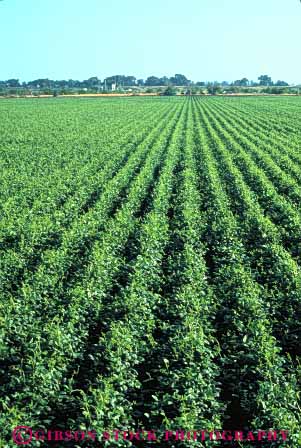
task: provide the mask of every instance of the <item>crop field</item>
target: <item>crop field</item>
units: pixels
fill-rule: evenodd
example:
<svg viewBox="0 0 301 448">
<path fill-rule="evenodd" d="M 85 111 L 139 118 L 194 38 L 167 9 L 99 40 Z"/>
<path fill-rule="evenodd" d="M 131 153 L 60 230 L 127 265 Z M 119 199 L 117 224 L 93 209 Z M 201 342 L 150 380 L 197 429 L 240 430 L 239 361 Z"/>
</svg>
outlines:
<svg viewBox="0 0 301 448">
<path fill-rule="evenodd" d="M 95 99 L 14 99 L 0 101 L 0 162 L 1 166 L 0 237 L 0 448 L 17 446 L 12 439 L 12 429 L 20 424 L 39 429 L 92 429 L 100 433 L 116 429 L 177 430 L 288 430 L 289 442 L 166 441 L 162 442 L 114 440 L 51 443 L 36 441 L 30 446 L 85 447 L 143 446 L 179 447 L 248 446 L 301 448 L 301 102 L 301 98 L 238 98 L 206 97 L 132 98 Z"/>
</svg>

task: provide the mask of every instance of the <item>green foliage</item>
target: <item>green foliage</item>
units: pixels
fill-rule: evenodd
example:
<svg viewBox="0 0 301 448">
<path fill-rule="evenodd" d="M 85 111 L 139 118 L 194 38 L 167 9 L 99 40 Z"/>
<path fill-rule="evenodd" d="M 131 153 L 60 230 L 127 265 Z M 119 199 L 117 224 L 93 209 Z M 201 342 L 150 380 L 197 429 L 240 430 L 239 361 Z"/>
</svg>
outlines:
<svg viewBox="0 0 301 448">
<path fill-rule="evenodd" d="M 224 427 L 255 429 L 288 429 L 291 446 L 300 446 L 300 373 L 301 303 L 300 242 L 301 214 L 300 98 L 233 98 L 184 96 L 165 98 L 0 100 L 0 113 L 2 128 L 0 139 L 1 176 L 0 265 L 0 402 L 1 446 L 15 446 L 11 438 L 12 427 L 21 424 L 41 428 L 92 428 L 100 432 L 112 428 L 136 430 L 140 427 L 158 429 L 220 429 Z M 103 446 L 130 446 L 130 442 L 110 440 Z M 190 447 L 192 442 L 185 440 L 178 447 Z M 220 446 L 219 442 L 211 441 L 205 446 Z M 194 446 L 205 447 L 199 440 Z M 275 442 L 270 447 L 282 446 Z"/>
<path fill-rule="evenodd" d="M 168 96 L 172 96 L 176 95 L 176 88 L 175 90 L 172 86 L 168 86 L 163 92 L 163 95 Z"/>
</svg>

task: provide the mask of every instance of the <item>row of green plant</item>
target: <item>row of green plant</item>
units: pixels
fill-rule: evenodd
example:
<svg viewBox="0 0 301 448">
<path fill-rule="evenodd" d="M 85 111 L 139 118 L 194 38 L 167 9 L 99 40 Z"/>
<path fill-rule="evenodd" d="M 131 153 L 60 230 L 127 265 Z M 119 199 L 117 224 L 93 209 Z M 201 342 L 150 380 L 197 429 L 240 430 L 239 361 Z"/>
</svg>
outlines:
<svg viewBox="0 0 301 448">
<path fill-rule="evenodd" d="M 207 199 L 206 207 L 208 218 L 207 244 L 210 249 L 209 253 L 211 270 L 210 281 L 220 306 L 215 319 L 221 350 L 220 366 L 223 372 L 223 398 L 229 404 L 225 414 L 230 417 L 227 425 L 249 428 L 261 427 L 270 428 L 279 426 L 289 428 L 294 438 L 294 443 L 300 443 L 300 433 L 297 428 L 300 423 L 299 398 L 296 375 L 272 334 L 271 320 L 265 302 L 263 285 L 255 281 L 249 258 L 240 235 L 239 224 L 231 211 L 231 205 L 218 173 L 218 162 L 214 157 L 221 143 L 215 145 L 213 133 L 209 133 L 208 119 L 198 104 L 196 113 L 199 117 L 198 135 L 199 151 L 200 188 Z M 286 374 L 286 382 L 281 381 Z"/>
<path fill-rule="evenodd" d="M 297 150 L 298 146 L 296 141 L 295 145 L 287 135 L 281 136 L 277 130 L 271 126 L 268 128 L 262 124 L 262 115 L 258 118 L 248 118 L 240 112 L 224 106 L 218 105 L 219 107 L 212 108 L 221 112 L 229 124 L 233 125 L 241 134 L 272 158 L 280 168 L 292 178 L 292 183 L 296 182 L 300 182 L 300 171 L 301 157 Z"/>
<path fill-rule="evenodd" d="M 154 173 L 161 165 L 170 137 L 177 122 L 180 110 L 172 108 L 172 118 L 160 124 L 161 133 L 151 147 L 147 138 L 139 151 L 133 153 L 127 163 L 107 185 L 106 189 L 87 220 L 77 223 L 77 227 L 66 233 L 66 242 L 56 251 L 49 252 L 47 260 L 43 261 L 31 283 L 22 287 L 24 295 L 21 299 L 20 304 L 26 300 L 26 308 L 17 316 L 6 316 L 6 354 L 12 373 L 4 389 L 2 404 L 5 411 L 3 415 L 3 427 L 8 428 L 23 418 L 31 425 L 39 423 L 46 426 L 52 421 L 48 414 L 54 413 L 49 406 L 50 402 L 63 406 L 68 392 L 72 393 L 72 362 L 81 362 L 89 332 L 95 325 L 103 311 L 103 300 L 114 285 L 114 279 L 124 263 L 123 251 L 128 239 L 139 227 L 139 217 L 135 217 L 145 198 L 154 179 Z M 63 281 L 70 264 L 81 262 L 79 248 L 88 244 L 92 244 L 80 278 L 72 272 L 73 280 L 68 286 Z M 111 219 L 108 214 L 123 187 L 127 185 L 128 195 L 121 207 Z M 137 174 L 141 157 L 146 158 L 143 168 Z M 14 317 L 14 331 L 8 326 Z M 43 412 L 45 419 L 40 419 Z M 130 182 L 136 172 L 137 176 Z"/>
<path fill-rule="evenodd" d="M 219 119 L 223 120 L 223 124 L 227 130 L 235 139 L 251 156 L 255 162 L 265 173 L 277 189 L 279 193 L 283 195 L 297 205 L 300 205 L 301 190 L 297 180 L 300 180 L 300 167 L 279 149 L 279 151 L 273 142 L 275 139 L 275 132 L 265 136 L 263 132 L 257 132 L 258 137 L 253 138 L 250 130 L 250 126 L 246 126 L 244 122 L 237 117 L 236 119 L 220 110 Z M 287 170 L 295 173 L 295 179 Z"/>
<path fill-rule="evenodd" d="M 215 361 L 222 355 L 212 324 L 217 308 L 214 295 L 207 281 L 208 271 L 205 260 L 206 247 L 203 238 L 207 223 L 205 214 L 202 209 L 202 195 L 199 191 L 195 153 L 197 149 L 194 142 L 195 124 L 190 100 L 186 124 L 182 168 L 178 175 L 178 183 L 171 224 L 170 249 L 166 262 L 164 292 L 158 314 L 158 326 L 155 332 L 158 343 L 154 348 L 150 360 L 140 367 L 148 371 L 143 373 L 144 383 L 138 398 L 142 402 L 133 409 L 146 411 L 146 417 L 140 419 L 143 423 L 159 429 L 160 434 L 168 427 L 174 431 L 180 428 L 188 433 L 193 428 L 206 428 L 210 430 L 222 427 L 222 417 L 226 405 L 220 401 L 220 379 L 221 373 Z M 178 447 L 188 447 L 193 442 L 186 440 L 176 442 Z M 201 447 L 206 446 L 200 440 L 192 444 Z M 174 446 L 174 442 L 170 441 L 165 446 Z M 217 446 L 219 442 L 211 442 L 210 446 Z"/>
<path fill-rule="evenodd" d="M 282 183 L 275 175 L 272 182 L 267 175 L 268 169 L 266 165 L 264 170 L 252 159 L 252 151 L 258 152 L 258 149 L 241 137 L 233 130 L 229 134 L 228 126 L 221 117 L 221 125 L 217 122 L 215 117 L 211 115 L 213 125 L 215 126 L 216 136 L 221 135 L 224 142 L 229 142 L 228 151 L 229 155 L 235 157 L 235 163 L 242 172 L 247 183 L 256 194 L 256 198 L 267 216 L 275 223 L 282 234 L 283 244 L 291 251 L 294 256 L 300 255 L 300 227 L 301 229 L 300 215 L 295 208 L 296 204 L 285 197 L 279 194 L 276 187 L 279 185 L 278 189 L 282 191 L 285 189 L 285 176 L 281 177 Z M 296 198 L 298 194 L 298 185 L 295 185 L 293 192 Z M 267 160 L 266 164 L 273 168 L 273 163 L 269 164 Z M 235 138 L 231 135 L 235 134 Z"/>
<path fill-rule="evenodd" d="M 265 214 L 257 201 L 257 197 L 248 187 L 244 181 L 243 175 L 235 165 L 237 158 L 232 156 L 226 141 L 220 138 L 204 114 L 203 119 L 207 126 L 211 141 L 214 142 L 215 155 L 221 177 L 224 181 L 224 188 L 230 198 L 230 205 L 241 223 L 241 236 L 245 242 L 256 282 L 264 287 L 263 294 L 268 308 L 275 333 L 285 350 L 294 353 L 299 352 L 298 318 L 301 310 L 300 294 L 301 282 L 300 269 L 296 262 L 285 249 L 282 244 L 283 240 L 282 233 L 278 226 L 274 225 Z M 224 129 L 218 127 L 222 135 Z"/>
<path fill-rule="evenodd" d="M 103 158 L 103 167 L 94 162 L 98 167 L 98 171 L 94 176 L 88 171 L 83 173 L 79 172 L 79 183 L 78 188 L 62 207 L 54 208 L 42 214 L 35 210 L 30 214 L 31 218 L 26 221 L 26 209 L 24 212 L 25 222 L 19 232 L 20 242 L 15 246 L 3 251 L 1 259 L 1 291 L 3 296 L 9 297 L 15 294 L 23 283 L 31 282 L 31 278 L 41 266 L 48 253 L 53 253 L 59 249 L 60 245 L 64 245 L 68 235 L 74 231 L 80 223 L 84 224 L 93 214 L 94 205 L 98 203 L 99 198 L 106 187 L 108 182 L 126 163 L 136 150 L 138 154 L 142 146 L 147 152 L 147 145 L 152 145 L 169 119 L 173 111 L 164 109 L 164 116 L 161 110 L 154 116 L 152 121 L 149 117 L 149 125 L 145 127 L 142 135 L 137 131 L 140 139 L 136 142 L 122 143 L 124 138 L 120 137 L 120 144 L 108 145 L 107 161 Z M 118 193 L 117 199 L 121 201 L 122 196 L 126 193 L 127 183 Z M 82 184 L 81 176 L 87 179 Z M 15 222 L 12 215 L 11 223 Z M 21 210 L 17 213 L 21 217 Z M 127 140 L 131 137 L 126 135 Z"/>
<path fill-rule="evenodd" d="M 55 186 L 49 185 L 46 177 L 45 182 L 46 186 L 37 198 L 36 178 L 32 175 L 28 181 L 24 178 L 24 183 L 28 182 L 26 189 L 34 196 L 29 200 L 33 203 L 26 207 L 19 195 L 13 196 L 4 204 L 3 217 L 1 221 L 1 241 L 3 250 L 7 250 L 7 258 L 13 258 L 18 252 L 19 256 L 15 266 L 8 265 L 8 270 L 16 271 L 19 263 L 21 266 L 26 254 L 36 258 L 44 248 L 52 244 L 58 244 L 61 234 L 70 223 L 78 218 L 80 214 L 84 213 L 96 202 L 102 191 L 107 180 L 111 178 L 126 161 L 130 154 L 136 147 L 143 142 L 147 135 L 163 118 L 163 111 L 166 115 L 169 111 L 165 108 L 152 115 L 148 117 L 148 125 L 141 129 L 141 121 L 134 128 L 133 123 L 120 129 L 123 134 L 118 133 L 114 134 L 111 130 L 112 124 L 103 130 L 106 136 L 91 150 L 82 152 L 88 154 L 88 161 L 82 160 L 75 160 L 79 167 L 76 174 L 72 166 L 67 165 L 63 172 L 60 166 L 53 174 Z M 49 156 L 53 158 L 53 149 L 49 149 Z M 57 177 L 64 179 L 60 182 L 56 177 L 58 171 Z M 130 125 L 135 129 L 130 132 Z M 65 141 L 61 146 L 67 146 Z M 69 184 L 69 177 L 73 179 Z M 66 177 L 61 175 L 66 172 Z M 34 156 L 34 160 L 39 156 Z M 69 188 L 68 193 L 65 188 Z"/>
<path fill-rule="evenodd" d="M 103 367 L 91 382 L 89 390 L 82 394 L 81 406 L 82 414 L 77 421 L 85 425 L 93 427 L 100 431 L 104 428 L 114 428 L 135 429 L 136 420 L 133 411 L 134 401 L 130 399 L 138 392 L 142 385 L 139 379 L 139 367 L 152 355 L 152 351 L 158 343 L 154 337 L 154 333 L 157 323 L 155 317 L 155 310 L 161 306 L 163 277 L 161 268 L 167 243 L 169 239 L 169 220 L 168 213 L 172 196 L 174 183 L 183 143 L 182 135 L 187 113 L 187 105 L 185 105 L 167 149 L 166 159 L 155 190 L 152 206 L 142 223 L 139 241 L 139 253 L 133 265 L 128 281 L 114 298 L 114 305 L 123 310 L 123 314 L 121 318 L 110 323 L 108 330 L 99 336 L 99 354 Z M 132 444 L 121 441 L 104 442 L 104 446 L 126 446 Z"/>
</svg>

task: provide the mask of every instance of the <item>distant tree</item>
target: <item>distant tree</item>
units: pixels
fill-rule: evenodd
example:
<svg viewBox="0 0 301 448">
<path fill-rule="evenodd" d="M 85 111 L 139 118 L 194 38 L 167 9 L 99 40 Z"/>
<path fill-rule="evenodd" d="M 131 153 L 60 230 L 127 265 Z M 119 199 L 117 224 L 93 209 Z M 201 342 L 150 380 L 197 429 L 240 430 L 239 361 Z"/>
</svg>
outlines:
<svg viewBox="0 0 301 448">
<path fill-rule="evenodd" d="M 120 88 L 133 86 L 137 84 L 137 81 L 135 76 L 120 75 L 115 75 L 105 78 L 104 83 L 107 85 L 105 86 L 110 86 L 113 84 L 115 84 Z"/>
<path fill-rule="evenodd" d="M 241 79 L 239 84 L 240 86 L 244 86 L 244 87 L 248 86 L 249 80 L 245 77 Z"/>
<path fill-rule="evenodd" d="M 94 87 L 98 87 L 101 82 L 101 80 L 96 76 L 92 77 L 91 77 L 86 81 L 87 87 L 93 88 Z"/>
<path fill-rule="evenodd" d="M 249 82 L 250 87 L 251 86 L 254 87 L 258 86 L 258 83 L 252 80 Z"/>
<path fill-rule="evenodd" d="M 289 86 L 289 85 L 288 83 L 284 81 L 279 80 L 273 85 L 278 86 Z"/>
<path fill-rule="evenodd" d="M 241 90 L 240 89 L 239 87 L 234 85 L 234 83 L 231 83 L 231 85 L 229 89 L 228 88 L 227 93 L 237 93 Z"/>
<path fill-rule="evenodd" d="M 50 80 L 47 78 L 45 79 L 38 79 L 28 82 L 27 85 L 29 88 L 42 89 L 49 89 L 54 88 L 56 82 L 59 82 L 57 81 Z"/>
<path fill-rule="evenodd" d="M 160 78 L 160 85 L 165 86 L 165 85 L 169 85 L 170 81 L 170 79 L 166 76 L 162 76 L 164 77 Z"/>
<path fill-rule="evenodd" d="M 181 74 L 175 74 L 175 76 L 170 78 L 170 83 L 177 86 L 187 86 L 191 84 L 191 81 L 186 78 L 187 77 Z"/>
<path fill-rule="evenodd" d="M 222 93 L 222 88 L 218 85 L 212 85 L 208 87 L 208 93 L 214 95 L 219 94 L 217 93 Z"/>
<path fill-rule="evenodd" d="M 175 90 L 172 86 L 169 86 L 164 90 L 163 95 L 166 96 L 172 96 L 176 95 L 176 88 Z"/>
<path fill-rule="evenodd" d="M 160 83 L 160 78 L 159 78 L 155 76 L 150 76 L 146 79 L 145 84 L 147 86 L 158 86 L 162 85 Z"/>
<path fill-rule="evenodd" d="M 135 76 L 124 76 L 123 83 L 124 86 L 133 86 L 137 84 L 137 81 Z"/>
<path fill-rule="evenodd" d="M 249 82 L 250 81 L 246 78 L 242 78 L 242 79 L 234 81 L 233 85 L 237 86 L 241 86 L 245 87 L 248 86 Z"/>
<path fill-rule="evenodd" d="M 62 89 L 68 88 L 68 81 L 66 80 L 57 80 L 53 82 L 53 87 L 57 88 Z"/>
<path fill-rule="evenodd" d="M 272 86 L 274 87 L 269 87 L 265 89 L 264 88 L 265 93 L 277 94 L 281 94 L 288 93 L 288 88 L 287 90 L 285 86 Z"/>
<path fill-rule="evenodd" d="M 68 89 L 69 88 L 77 88 L 81 87 L 81 83 L 82 84 L 79 80 L 75 80 L 69 79 L 67 82 Z"/>
<path fill-rule="evenodd" d="M 264 86 L 269 86 L 273 85 L 272 78 L 267 75 L 262 75 L 258 77 L 259 83 L 259 85 Z"/>
<path fill-rule="evenodd" d="M 11 88 L 17 87 L 21 87 L 19 80 L 20 79 L 10 79 L 6 81 L 7 88 L 8 87 L 13 87 Z"/>
</svg>

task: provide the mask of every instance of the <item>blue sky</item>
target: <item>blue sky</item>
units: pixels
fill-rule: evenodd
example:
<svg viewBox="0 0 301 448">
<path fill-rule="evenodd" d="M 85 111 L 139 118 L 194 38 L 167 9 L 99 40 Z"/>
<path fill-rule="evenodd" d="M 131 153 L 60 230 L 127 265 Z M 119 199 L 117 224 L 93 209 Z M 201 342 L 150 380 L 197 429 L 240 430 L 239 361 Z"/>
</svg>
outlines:
<svg viewBox="0 0 301 448">
<path fill-rule="evenodd" d="M 107 76 L 117 74 L 126 74 L 144 78 L 149 75 L 166 76 L 182 73 L 194 81 L 219 80 L 234 80 L 245 76 L 255 81 L 260 74 L 270 74 L 274 80 L 286 80 L 291 83 L 301 82 L 301 4 L 299 0 L 185 0 L 104 0 L 2 0 L 0 4 L 0 36 L 1 46 L 0 79 L 17 78 L 23 81 L 39 78 L 64 79 L 86 79 L 91 76 L 97 76 L 102 79 Z"/>
</svg>

